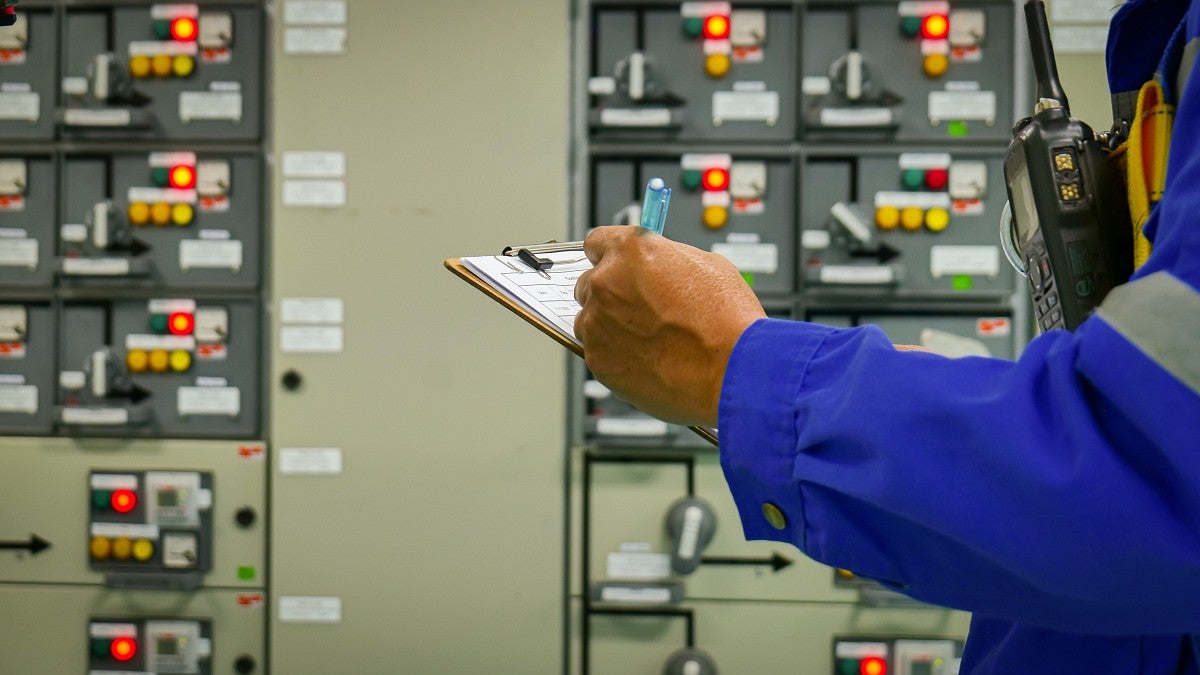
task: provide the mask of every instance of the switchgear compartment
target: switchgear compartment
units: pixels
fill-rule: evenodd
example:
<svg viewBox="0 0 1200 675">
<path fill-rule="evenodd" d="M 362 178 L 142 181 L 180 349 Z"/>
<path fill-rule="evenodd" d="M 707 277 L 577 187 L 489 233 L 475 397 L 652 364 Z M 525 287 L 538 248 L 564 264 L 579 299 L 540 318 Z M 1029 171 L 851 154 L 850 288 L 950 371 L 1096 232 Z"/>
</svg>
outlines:
<svg viewBox="0 0 1200 675">
<path fill-rule="evenodd" d="M 877 325 L 895 344 L 918 345 L 948 357 L 979 356 L 1013 359 L 1016 355 L 1015 346 L 1019 338 L 1010 317 L 1001 315 L 909 314 L 868 314 L 838 315 L 811 313 L 808 320 L 837 327 L 847 327 L 863 325 Z"/>
<path fill-rule="evenodd" d="M 87 286 L 254 288 L 259 281 L 262 206 L 261 165 L 255 155 L 187 150 L 182 151 L 68 156 L 63 163 L 62 224 L 59 235 L 59 273 L 68 284 Z"/>
<path fill-rule="evenodd" d="M 68 303 L 62 310 L 57 421 L 67 435 L 182 437 L 246 437 L 257 433 L 259 416 L 259 315 L 254 301 L 178 298 L 160 298 Z"/>
<path fill-rule="evenodd" d="M 824 671 L 836 675 L 955 675 L 959 673 L 963 648 L 963 640 L 955 638 L 935 637 L 898 637 L 886 636 L 836 636 L 833 640 L 833 669 Z"/>
<path fill-rule="evenodd" d="M 58 117 L 66 137 L 91 139 L 256 140 L 261 132 L 263 11 L 256 7 L 204 3 L 67 9 L 64 18 L 64 76 L 61 82 L 61 106 Z"/>
<path fill-rule="evenodd" d="M 56 333 L 54 318 L 51 307 L 45 303 L 0 303 L 0 435 L 43 435 L 52 432 L 53 421 L 55 376 L 54 369 L 54 344 Z"/>
<path fill-rule="evenodd" d="M 795 291 L 795 167 L 792 159 L 699 152 L 667 157 L 597 158 L 592 166 L 592 226 L 639 223 L 643 191 L 649 179 L 660 176 L 673 191 L 664 234 L 671 239 L 729 257 L 757 293 L 764 294 Z"/>
<path fill-rule="evenodd" d="M 591 102 L 588 120 L 593 138 L 598 140 L 641 139 L 692 141 L 734 140 L 745 141 L 788 141 L 795 136 L 795 24 L 791 7 L 732 7 L 730 2 L 686 2 L 669 6 L 597 7 L 593 9 L 591 76 L 587 84 Z"/>
<path fill-rule="evenodd" d="M 52 285 L 54 273 L 53 260 L 56 182 L 55 166 L 52 157 L 45 155 L 2 155 L 0 159 L 0 287 L 25 288 L 48 288 Z"/>
<path fill-rule="evenodd" d="M 1015 85 L 1012 70 L 1015 37 L 1012 5 L 1007 3 L 954 3 L 935 1 L 824 3 L 806 5 L 801 22 L 801 60 L 802 136 L 808 140 L 842 139 L 969 142 L 1007 140 L 1013 120 Z"/>
<path fill-rule="evenodd" d="M 801 171 L 801 240 L 804 287 L 814 293 L 926 299 L 1003 298 L 1013 293 L 1013 270 L 1002 262 L 996 227 L 1006 198 L 1000 161 L 994 154 L 926 152 L 843 154 L 806 154 Z"/>
<path fill-rule="evenodd" d="M 55 125 L 54 109 L 56 94 L 55 74 L 58 69 L 58 29 L 54 13 L 47 9 L 22 4 L 16 15 L 14 24 L 0 31 L 0 71 L 3 81 L 0 85 L 0 141 L 48 140 L 54 137 Z"/>
<path fill-rule="evenodd" d="M 211 473 L 194 471 L 135 471 L 129 472 L 97 471 L 90 474 L 88 481 L 91 505 L 87 536 L 91 569 L 106 574 L 106 584 L 113 587 L 150 587 L 193 588 L 199 585 L 203 574 L 211 568 L 213 487 Z"/>
<path fill-rule="evenodd" d="M 256 591 L 202 590 L 192 592 L 126 591 L 115 593 L 102 587 L 70 586 L 4 585 L 0 590 L 0 622 L 7 626 L 23 626 L 20 638 L 0 641 L 0 661 L 10 673 L 140 673 L 187 674 L 234 673 L 256 675 L 266 672 L 265 616 L 267 607 L 264 594 Z"/>
</svg>

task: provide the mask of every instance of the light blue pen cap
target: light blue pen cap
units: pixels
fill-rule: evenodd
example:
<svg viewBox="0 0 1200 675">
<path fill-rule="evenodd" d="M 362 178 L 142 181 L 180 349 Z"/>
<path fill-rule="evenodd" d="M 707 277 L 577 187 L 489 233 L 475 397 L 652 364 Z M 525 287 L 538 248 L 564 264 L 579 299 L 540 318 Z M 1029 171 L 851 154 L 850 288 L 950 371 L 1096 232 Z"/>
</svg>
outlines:
<svg viewBox="0 0 1200 675">
<path fill-rule="evenodd" d="M 672 190 L 666 186 L 664 180 L 658 177 L 654 177 L 648 182 L 645 192 L 641 216 L 640 226 L 661 235 L 664 228 Z"/>
</svg>

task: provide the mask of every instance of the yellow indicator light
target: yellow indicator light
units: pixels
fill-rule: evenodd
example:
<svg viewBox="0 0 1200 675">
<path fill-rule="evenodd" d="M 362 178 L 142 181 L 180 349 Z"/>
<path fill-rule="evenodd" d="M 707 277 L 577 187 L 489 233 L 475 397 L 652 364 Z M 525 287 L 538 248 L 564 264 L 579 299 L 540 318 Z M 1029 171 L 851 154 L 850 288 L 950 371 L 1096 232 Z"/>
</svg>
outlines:
<svg viewBox="0 0 1200 675">
<path fill-rule="evenodd" d="M 900 219 L 900 210 L 893 206 L 882 206 L 876 210 L 875 216 L 875 220 L 877 227 L 883 230 L 893 230 L 899 225 Z"/>
<path fill-rule="evenodd" d="M 146 55 L 139 55 L 131 58 L 129 65 L 129 72 L 134 78 L 141 79 L 148 77 L 151 73 L 151 58 Z"/>
<path fill-rule="evenodd" d="M 165 226 L 171 222 L 171 204 L 164 202 L 157 202 L 150 207 L 151 221 L 158 226 Z"/>
<path fill-rule="evenodd" d="M 710 229 L 719 229 L 725 226 L 728 221 L 728 210 L 722 206 L 713 205 L 705 208 L 702 215 L 702 219 L 705 226 Z"/>
<path fill-rule="evenodd" d="M 194 217 L 194 209 L 189 203 L 177 203 L 172 206 L 171 211 L 171 221 L 178 226 L 185 226 L 191 223 Z"/>
<path fill-rule="evenodd" d="M 191 55 L 181 54 L 173 57 L 172 62 L 172 72 L 176 77 L 185 78 L 192 74 L 195 68 L 195 63 L 194 59 Z"/>
<path fill-rule="evenodd" d="M 189 351 L 183 350 L 174 350 L 170 353 L 169 360 L 169 365 L 171 370 L 175 372 L 184 372 L 188 370 L 192 362 L 192 357 Z"/>
<path fill-rule="evenodd" d="M 1063 201 L 1075 201 L 1080 200 L 1081 196 L 1078 184 L 1073 182 L 1060 185 L 1060 194 Z"/>
<path fill-rule="evenodd" d="M 709 77 L 714 78 L 720 78 L 726 75 L 729 71 L 731 67 L 731 60 L 728 54 L 716 53 L 707 56 L 705 60 L 705 70 Z"/>
<path fill-rule="evenodd" d="M 149 365 L 151 370 L 156 373 L 163 373 L 168 369 L 170 357 L 167 351 L 162 349 L 156 349 L 149 353 Z"/>
<path fill-rule="evenodd" d="M 1055 166 L 1058 171 L 1073 171 L 1075 169 L 1072 154 L 1063 152 L 1055 155 Z"/>
<path fill-rule="evenodd" d="M 946 229 L 950 221 L 950 214 L 945 208 L 936 207 L 928 210 L 925 215 L 925 226 L 931 231 L 936 232 L 940 232 Z"/>
<path fill-rule="evenodd" d="M 130 204 L 127 210 L 127 215 L 130 223 L 135 226 L 142 226 L 149 222 L 151 214 L 149 205 L 143 202 L 135 202 Z"/>
<path fill-rule="evenodd" d="M 115 539 L 111 543 L 111 554 L 114 559 L 123 561 L 129 559 L 132 553 L 132 549 L 133 543 L 128 537 L 120 537 Z"/>
<path fill-rule="evenodd" d="M 145 350 L 139 349 L 134 349 L 129 351 L 126 357 L 126 365 L 129 370 L 134 373 L 142 373 L 147 369 L 149 362 L 149 356 Z"/>
<path fill-rule="evenodd" d="M 106 537 L 98 536 L 93 536 L 89 543 L 89 553 L 92 559 L 97 560 L 103 560 L 108 558 L 111 552 L 112 548 L 110 540 Z"/>
<path fill-rule="evenodd" d="M 169 77 L 172 73 L 172 64 L 173 60 L 171 56 L 167 54 L 155 54 L 151 61 L 151 69 L 154 75 L 158 77 Z"/>
<path fill-rule="evenodd" d="M 926 76 L 933 78 L 938 78 L 945 74 L 948 69 L 949 63 L 948 57 L 945 54 L 937 53 L 925 55 L 923 62 L 923 70 Z"/>
<path fill-rule="evenodd" d="M 921 228 L 924 223 L 924 213 L 922 209 L 918 207 L 910 207 L 903 208 L 900 214 L 900 223 L 904 230 L 909 231 L 915 231 Z"/>
<path fill-rule="evenodd" d="M 144 562 L 149 560 L 153 557 L 155 548 L 153 543 L 149 539 L 139 538 L 132 543 L 132 555 L 137 561 Z"/>
</svg>

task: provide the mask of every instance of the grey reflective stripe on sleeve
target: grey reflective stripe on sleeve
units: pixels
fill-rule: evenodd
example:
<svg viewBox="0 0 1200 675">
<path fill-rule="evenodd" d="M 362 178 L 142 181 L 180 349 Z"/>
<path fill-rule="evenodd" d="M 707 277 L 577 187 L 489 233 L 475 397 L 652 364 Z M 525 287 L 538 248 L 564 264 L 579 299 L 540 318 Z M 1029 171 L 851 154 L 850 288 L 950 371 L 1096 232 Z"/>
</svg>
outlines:
<svg viewBox="0 0 1200 675">
<path fill-rule="evenodd" d="M 1175 85 L 1175 99 L 1174 103 L 1178 104 L 1178 102 L 1182 97 L 1187 83 L 1196 59 L 1198 50 L 1200 50 L 1200 37 L 1191 39 L 1184 49 L 1179 66 L 1177 71 Z"/>
<path fill-rule="evenodd" d="M 1166 272 L 1159 272 L 1113 289 L 1104 300 L 1098 311 L 1099 316 L 1161 367 L 1188 386 L 1194 392 L 1200 395 L 1200 295 L 1189 286 Z"/>
</svg>

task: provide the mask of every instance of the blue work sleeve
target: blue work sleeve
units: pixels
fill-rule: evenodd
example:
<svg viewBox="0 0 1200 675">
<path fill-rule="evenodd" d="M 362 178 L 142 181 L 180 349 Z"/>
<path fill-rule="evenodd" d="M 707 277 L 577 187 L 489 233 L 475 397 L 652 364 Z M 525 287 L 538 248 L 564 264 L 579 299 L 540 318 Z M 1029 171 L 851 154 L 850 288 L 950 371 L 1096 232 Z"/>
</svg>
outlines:
<svg viewBox="0 0 1200 675">
<path fill-rule="evenodd" d="M 1069 632 L 1112 633 L 1200 633 L 1200 398 L 1101 319 L 1093 316 L 1074 333 L 1054 331 L 1032 341 L 1018 362 L 970 356 L 953 360 L 929 353 L 897 351 L 877 327 L 837 328 L 763 318 L 743 333 L 728 363 L 719 408 L 722 465 L 748 538 L 790 542 L 818 561 L 879 580 L 920 600 Z"/>
</svg>

